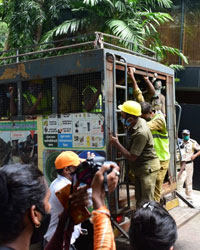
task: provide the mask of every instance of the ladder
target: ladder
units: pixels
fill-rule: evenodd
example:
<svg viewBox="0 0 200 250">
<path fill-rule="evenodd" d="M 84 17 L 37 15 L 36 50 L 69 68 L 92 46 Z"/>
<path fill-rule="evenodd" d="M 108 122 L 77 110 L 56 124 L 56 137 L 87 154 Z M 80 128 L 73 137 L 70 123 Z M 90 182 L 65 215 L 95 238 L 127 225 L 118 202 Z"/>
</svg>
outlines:
<svg viewBox="0 0 200 250">
<path fill-rule="evenodd" d="M 113 135 L 116 136 L 121 139 L 123 145 L 126 147 L 127 143 L 127 133 L 118 133 L 118 117 L 121 111 L 118 109 L 117 104 L 118 103 L 117 96 L 117 91 L 120 89 L 123 94 L 123 100 L 127 102 L 127 91 L 128 87 L 127 80 L 127 67 L 128 69 L 127 63 L 125 58 L 117 56 L 117 59 L 115 54 L 111 53 L 106 53 L 110 56 L 112 56 L 113 60 L 113 92 L 114 90 L 113 97 L 113 112 L 112 110 L 113 116 L 113 122 L 112 127 Z M 115 209 L 116 213 L 120 213 L 122 209 L 119 209 L 119 186 L 125 183 L 126 189 L 127 205 L 126 209 L 130 209 L 130 194 L 129 190 L 128 171 L 128 167 L 126 163 L 126 159 L 123 157 L 118 157 L 117 153 L 117 149 L 113 148 L 112 149 L 112 160 L 115 161 L 122 163 L 121 165 L 126 167 L 124 168 L 126 169 L 121 169 L 121 172 L 125 171 L 125 182 L 120 180 L 118 187 L 115 191 L 114 193 L 115 197 Z M 116 75 L 116 71 L 117 65 L 123 66 L 124 68 L 124 85 L 121 85 L 117 83 Z"/>
</svg>

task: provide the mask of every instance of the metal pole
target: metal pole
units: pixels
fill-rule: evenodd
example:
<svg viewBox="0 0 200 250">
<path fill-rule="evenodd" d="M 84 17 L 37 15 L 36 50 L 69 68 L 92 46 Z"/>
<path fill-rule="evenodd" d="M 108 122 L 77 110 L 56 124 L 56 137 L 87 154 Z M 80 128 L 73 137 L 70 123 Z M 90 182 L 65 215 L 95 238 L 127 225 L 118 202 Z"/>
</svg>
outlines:
<svg viewBox="0 0 200 250">
<path fill-rule="evenodd" d="M 181 52 L 183 52 L 183 43 L 184 41 L 183 42 L 184 32 L 184 23 L 185 19 L 184 21 L 185 17 L 184 19 L 185 11 L 185 1 L 183 0 L 181 2 L 181 23 L 180 38 L 180 42 L 179 47 Z M 179 58 L 179 62 L 180 66 L 182 64 L 182 60 L 180 56 Z"/>
</svg>

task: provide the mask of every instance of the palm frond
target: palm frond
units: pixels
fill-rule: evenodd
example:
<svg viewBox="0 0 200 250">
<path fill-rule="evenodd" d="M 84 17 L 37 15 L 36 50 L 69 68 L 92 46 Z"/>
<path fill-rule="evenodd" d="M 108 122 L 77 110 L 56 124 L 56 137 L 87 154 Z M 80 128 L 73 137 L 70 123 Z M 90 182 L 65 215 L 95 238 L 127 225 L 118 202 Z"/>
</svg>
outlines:
<svg viewBox="0 0 200 250">
<path fill-rule="evenodd" d="M 84 4 L 93 6 L 103 1 L 101 0 L 84 0 L 83 2 Z"/>
<path fill-rule="evenodd" d="M 138 45 L 142 45 L 145 39 L 144 40 L 143 35 L 141 29 L 139 28 L 140 24 L 136 22 L 134 23 L 128 23 L 122 20 L 110 20 L 106 22 L 106 23 L 114 35 L 124 39 L 132 42 L 133 44 L 134 42 L 134 48 L 135 50 L 138 49 Z M 125 41 L 121 41 L 125 46 L 131 49 L 133 49 L 133 45 L 130 45 L 130 43 Z"/>
<path fill-rule="evenodd" d="M 170 8 L 172 5 L 172 1 L 170 0 L 156 0 L 156 1 L 160 7 Z"/>
<path fill-rule="evenodd" d="M 161 12 L 155 12 L 146 11 L 142 12 L 137 12 L 137 15 L 141 17 L 145 17 L 146 19 L 145 18 L 144 22 L 154 22 L 159 25 L 160 23 L 164 23 L 169 21 L 173 21 L 173 19 L 170 14 Z"/>
<path fill-rule="evenodd" d="M 187 58 L 179 49 L 167 46 L 161 46 L 161 50 L 162 50 L 166 52 L 168 52 L 174 55 L 176 55 L 180 57 L 181 57 L 182 60 L 187 64 L 188 64 L 188 60 Z"/>
<path fill-rule="evenodd" d="M 144 2 L 147 6 L 148 3 L 150 6 L 156 7 L 158 6 L 164 8 L 170 8 L 172 5 L 172 1 L 170 0 L 144 0 Z"/>
<path fill-rule="evenodd" d="M 53 37 L 56 30 L 56 27 L 54 28 L 53 29 L 48 31 L 48 32 L 43 35 L 40 42 L 43 43 L 47 43 L 51 41 L 53 41 Z"/>
<path fill-rule="evenodd" d="M 184 69 L 184 66 L 176 64 L 173 64 L 169 65 L 169 67 L 176 71 L 179 71 Z"/>
<path fill-rule="evenodd" d="M 57 27 L 56 26 L 55 33 L 56 37 L 58 35 L 67 34 L 69 32 L 72 34 L 76 32 L 80 29 L 81 29 L 83 25 L 86 21 L 86 19 L 85 18 L 82 18 L 78 19 L 74 19 L 68 20 L 64 22 Z"/>
<path fill-rule="evenodd" d="M 121 1 L 117 1 L 115 4 L 116 11 L 117 10 L 120 12 L 126 12 L 126 7 L 125 3 Z"/>
</svg>

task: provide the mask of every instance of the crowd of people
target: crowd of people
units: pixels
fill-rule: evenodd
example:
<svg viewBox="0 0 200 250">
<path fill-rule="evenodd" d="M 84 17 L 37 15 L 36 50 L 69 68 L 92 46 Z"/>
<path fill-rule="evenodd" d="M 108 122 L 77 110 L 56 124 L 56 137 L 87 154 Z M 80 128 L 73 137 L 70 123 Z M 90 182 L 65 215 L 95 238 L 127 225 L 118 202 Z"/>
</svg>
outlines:
<svg viewBox="0 0 200 250">
<path fill-rule="evenodd" d="M 67 151 L 60 154 L 57 158 L 55 163 L 57 170 L 63 169 L 66 175 L 61 173 L 49 189 L 45 178 L 39 169 L 30 165 L 23 164 L 5 165 L 0 170 L 0 250 L 28 250 L 31 244 L 35 244 L 38 242 L 44 242 L 44 250 L 58 249 L 75 249 L 73 244 L 76 237 L 73 233 L 77 232 L 69 209 L 63 208 L 57 213 L 57 219 L 54 215 L 51 210 L 59 204 L 54 199 L 56 183 L 65 182 L 69 183 L 74 171 L 82 160 L 73 151 Z M 159 249 L 172 249 L 177 237 L 176 222 L 162 206 L 155 202 L 147 202 L 140 207 L 133 216 L 129 232 L 131 245 L 131 249 Z M 96 173 L 91 183 L 93 208 L 92 216 L 92 220 L 94 231 L 94 249 L 116 249 L 113 231 L 110 218 L 110 212 L 105 204 L 104 175 L 112 167 L 112 171 L 107 174 L 107 182 L 109 192 L 113 192 L 117 185 L 119 176 L 119 167 L 116 165 L 103 165 Z M 71 209 L 75 209 L 80 206 L 84 207 L 88 205 L 89 198 L 87 190 L 88 186 L 80 186 L 74 185 L 69 197 Z M 48 237 L 43 241 L 45 233 Z M 56 227 L 52 230 L 52 224 Z M 63 185 L 60 183 L 58 188 Z M 50 230 L 51 235 L 47 234 Z"/>
</svg>

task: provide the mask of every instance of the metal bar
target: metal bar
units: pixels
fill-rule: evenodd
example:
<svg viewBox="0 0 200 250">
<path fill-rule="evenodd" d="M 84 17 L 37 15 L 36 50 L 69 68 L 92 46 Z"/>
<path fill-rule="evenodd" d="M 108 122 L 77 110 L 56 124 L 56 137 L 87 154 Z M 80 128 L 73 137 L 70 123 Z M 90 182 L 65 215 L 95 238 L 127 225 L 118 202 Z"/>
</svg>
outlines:
<svg viewBox="0 0 200 250">
<path fill-rule="evenodd" d="M 2 60 L 14 58 L 19 57 L 32 55 L 44 53 L 54 51 L 62 50 L 64 49 L 76 47 L 86 45 L 93 44 L 93 40 L 92 42 L 88 42 L 76 44 L 64 46 L 55 48 L 48 49 L 39 51 L 32 52 L 26 53 L 21 54 L 13 56 L 5 57 L 0 58 L 0 60 Z"/>
<path fill-rule="evenodd" d="M 120 226 L 111 216 L 111 221 L 114 227 L 115 226 L 125 237 L 126 238 L 129 240 L 129 236 L 125 230 L 121 227 Z"/>
<path fill-rule="evenodd" d="M 131 54 L 141 56 L 146 58 L 149 59 L 156 61 L 157 61 L 157 59 L 153 57 L 138 53 L 139 52 L 135 52 L 131 50 L 124 48 L 111 44 L 104 42 L 103 41 L 104 45 L 110 46 L 111 48 L 114 47 L 112 48 L 123 50 L 130 53 Z"/>
<path fill-rule="evenodd" d="M 21 116 L 23 111 L 22 108 L 22 101 L 23 97 L 22 90 L 22 83 L 20 79 L 19 80 L 18 78 L 17 85 L 17 98 L 18 96 L 17 101 L 17 115 L 20 116 Z M 19 76 L 17 77 L 19 78 Z"/>
<path fill-rule="evenodd" d="M 115 112 L 120 113 L 121 111 L 122 110 L 116 109 Z"/>
<path fill-rule="evenodd" d="M 19 55 L 18 57 L 19 53 L 19 50 L 17 48 L 16 53 L 16 57 L 17 55 L 16 59 L 16 63 L 19 63 Z"/>
<path fill-rule="evenodd" d="M 126 134 L 124 133 L 122 134 L 117 134 L 118 137 L 126 136 Z"/>
<path fill-rule="evenodd" d="M 56 113 L 54 114 L 58 113 L 58 102 L 57 87 L 57 79 L 56 77 L 52 77 L 52 109 L 53 113 Z"/>
<path fill-rule="evenodd" d="M 115 88 L 116 84 L 116 58 L 114 54 L 110 54 L 113 56 L 113 93 L 114 91 L 113 100 L 113 117 L 114 115 L 113 120 L 113 131 L 115 137 L 117 133 L 117 123 L 115 114 L 116 104 L 116 86 Z M 115 190 L 114 194 L 115 200 L 115 209 L 117 212 L 119 208 L 118 199 L 117 191 Z M 116 160 L 117 150 L 115 149 L 111 152 L 113 152 L 112 158 L 114 159 L 115 158 Z"/>
<path fill-rule="evenodd" d="M 93 33 L 89 33 L 91 34 L 83 35 L 79 35 L 74 37 L 61 39 L 54 41 L 44 43 L 34 44 L 30 46 L 26 46 L 19 48 L 22 49 L 28 49 L 37 47 L 45 45 L 52 45 L 58 43 L 67 41 L 74 40 L 78 38 L 88 37 L 93 35 L 94 36 L 96 35 Z M 12 51 L 16 51 L 15 47 L 14 49 L 6 50 L 1 51 L 0 54 L 7 53 Z"/>
<path fill-rule="evenodd" d="M 126 63 L 121 61 L 117 61 L 116 59 L 116 64 L 120 64 L 124 66 L 126 65 Z"/>
<path fill-rule="evenodd" d="M 177 119 L 176 129 L 176 133 L 178 134 L 180 123 L 181 116 L 182 110 L 182 108 L 176 101 L 175 105 L 178 109 L 179 111 Z"/>
<path fill-rule="evenodd" d="M 179 48 L 182 53 L 183 51 L 183 45 L 184 29 L 184 22 L 185 16 L 184 18 L 185 12 L 185 1 L 183 0 L 181 2 L 181 24 L 180 37 L 180 41 Z M 180 66 L 182 64 L 182 60 L 180 56 L 179 58 L 179 62 Z"/>
<path fill-rule="evenodd" d="M 191 208 L 195 208 L 193 204 L 192 204 L 187 200 L 177 191 L 175 191 L 176 195 L 185 203 Z"/>
<path fill-rule="evenodd" d="M 116 88 L 125 89 L 126 89 L 126 86 L 121 85 L 117 85 L 116 83 Z"/>
<path fill-rule="evenodd" d="M 114 38 L 118 40 L 122 40 L 123 41 L 128 42 L 134 45 L 134 43 L 132 41 L 121 38 L 108 34 L 100 32 L 98 33 L 101 33 L 103 36 L 107 37 Z M 139 45 L 137 46 L 147 50 L 148 51 L 154 54 L 156 54 L 156 52 L 142 45 Z"/>
</svg>

